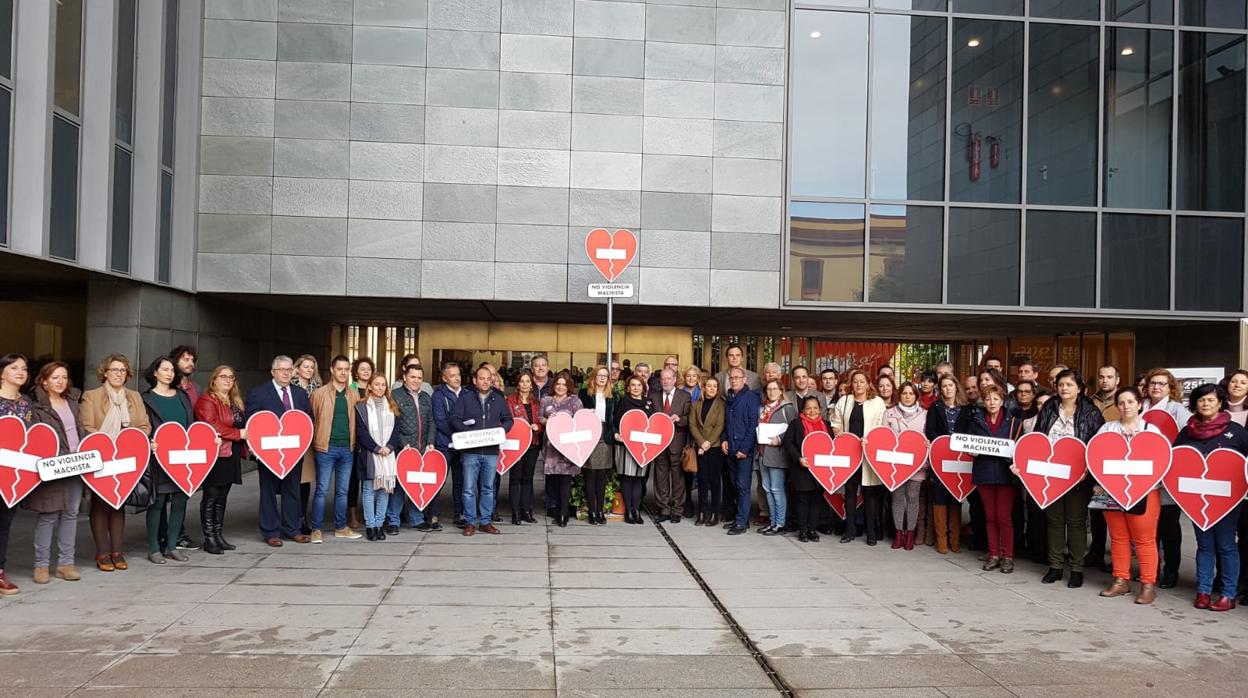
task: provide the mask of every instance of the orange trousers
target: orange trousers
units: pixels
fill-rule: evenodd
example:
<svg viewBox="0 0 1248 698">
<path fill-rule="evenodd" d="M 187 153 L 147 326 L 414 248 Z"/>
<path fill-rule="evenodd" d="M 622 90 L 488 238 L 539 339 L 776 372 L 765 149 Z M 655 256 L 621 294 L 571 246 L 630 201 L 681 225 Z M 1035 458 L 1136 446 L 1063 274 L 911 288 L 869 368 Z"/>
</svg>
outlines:
<svg viewBox="0 0 1248 698">
<path fill-rule="evenodd" d="M 1133 544 L 1139 563 L 1141 583 L 1156 584 L 1158 569 L 1158 549 L 1156 539 L 1157 524 L 1160 512 L 1160 492 L 1155 490 L 1146 497 L 1145 514 L 1134 515 L 1119 511 L 1105 511 L 1104 515 L 1111 542 L 1111 553 L 1114 577 L 1130 581 L 1131 553 Z"/>
</svg>

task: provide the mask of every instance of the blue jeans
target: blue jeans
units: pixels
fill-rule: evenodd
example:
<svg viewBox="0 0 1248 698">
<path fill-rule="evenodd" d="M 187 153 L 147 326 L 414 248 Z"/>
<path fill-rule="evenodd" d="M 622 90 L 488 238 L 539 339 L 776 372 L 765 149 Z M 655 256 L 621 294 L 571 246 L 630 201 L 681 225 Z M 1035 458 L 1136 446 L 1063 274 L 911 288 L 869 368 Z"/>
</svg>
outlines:
<svg viewBox="0 0 1248 698">
<path fill-rule="evenodd" d="M 334 524 L 336 530 L 345 528 L 347 523 L 347 501 L 351 471 L 353 467 L 353 455 L 350 447 L 340 446 L 329 446 L 326 453 L 314 452 L 317 471 L 315 491 L 312 504 L 312 515 L 311 528 L 321 530 L 325 515 L 326 501 L 331 475 L 334 480 Z"/>
<path fill-rule="evenodd" d="M 464 453 L 461 457 L 463 477 L 462 497 L 464 518 L 469 525 L 478 526 L 490 524 L 495 504 L 495 492 L 494 488 L 497 458 L 497 454 Z M 480 497 L 477 496 L 478 485 L 480 489 Z"/>
<path fill-rule="evenodd" d="M 1241 504 L 1234 509 L 1206 532 L 1194 527 L 1197 545 L 1196 559 L 1197 593 L 1212 594 L 1215 574 L 1215 559 L 1220 563 L 1222 582 L 1220 594 L 1233 598 L 1237 591 L 1240 569 L 1240 559 L 1236 541 L 1236 535 Z"/>
<path fill-rule="evenodd" d="M 732 458 L 731 466 L 734 471 L 734 483 L 737 494 L 737 506 L 735 526 L 739 528 L 748 528 L 748 517 L 751 505 L 752 489 L 752 457 L 741 459 Z"/>
<path fill-rule="evenodd" d="M 391 495 L 384 490 L 375 490 L 370 482 L 364 482 L 362 489 L 361 506 L 366 528 L 379 528 L 384 525 L 389 499 Z"/>
<path fill-rule="evenodd" d="M 451 482 L 451 487 L 453 515 L 456 519 L 462 516 L 463 509 L 462 498 L 462 480 L 463 476 L 462 463 L 462 454 L 457 450 L 440 447 L 436 449 L 442 453 L 447 463 L 448 471 Z M 436 495 L 422 513 L 424 518 L 431 521 L 437 517 Z"/>
<path fill-rule="evenodd" d="M 762 485 L 767 497 L 770 514 L 770 525 L 781 529 L 785 524 L 787 501 L 785 485 L 787 473 L 787 469 L 761 466 L 760 471 Z"/>
<path fill-rule="evenodd" d="M 390 494 L 386 515 L 386 525 L 400 526 L 402 521 L 402 514 L 404 507 L 408 506 L 408 526 L 415 527 L 424 522 L 424 515 L 413 505 L 409 506 L 410 502 L 400 485 L 396 485 L 395 491 Z"/>
</svg>

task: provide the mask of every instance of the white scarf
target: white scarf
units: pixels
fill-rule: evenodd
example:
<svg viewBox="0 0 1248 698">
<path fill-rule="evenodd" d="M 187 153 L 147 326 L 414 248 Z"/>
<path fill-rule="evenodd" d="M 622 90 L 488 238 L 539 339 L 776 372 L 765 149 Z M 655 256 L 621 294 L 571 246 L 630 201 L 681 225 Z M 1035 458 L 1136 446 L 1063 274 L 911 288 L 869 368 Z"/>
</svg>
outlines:
<svg viewBox="0 0 1248 698">
<path fill-rule="evenodd" d="M 395 417 L 389 408 L 388 402 L 384 399 L 369 399 L 366 408 L 368 416 L 369 433 L 375 443 L 382 446 L 388 442 L 394 427 Z M 373 490 L 384 490 L 388 493 L 392 492 L 397 480 L 397 460 L 394 452 L 384 456 L 375 453 L 372 454 L 374 469 Z"/>
<path fill-rule="evenodd" d="M 109 402 L 108 410 L 100 427 L 100 431 L 112 437 L 116 437 L 122 429 L 130 426 L 131 418 L 126 389 L 114 390 L 110 385 L 104 385 L 105 394 Z"/>
</svg>

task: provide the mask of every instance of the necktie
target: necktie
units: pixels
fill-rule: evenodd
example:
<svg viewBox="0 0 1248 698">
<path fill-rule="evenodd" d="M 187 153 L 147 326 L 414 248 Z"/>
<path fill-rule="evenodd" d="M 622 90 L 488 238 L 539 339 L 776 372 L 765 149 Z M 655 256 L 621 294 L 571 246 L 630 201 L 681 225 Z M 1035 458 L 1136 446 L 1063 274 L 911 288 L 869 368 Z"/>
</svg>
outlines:
<svg viewBox="0 0 1248 698">
<path fill-rule="evenodd" d="M 288 387 L 282 387 L 282 402 L 285 410 L 289 411 L 293 409 Z"/>
<path fill-rule="evenodd" d="M 664 400 L 664 414 L 670 414 L 671 393 L 665 393 Z"/>
</svg>

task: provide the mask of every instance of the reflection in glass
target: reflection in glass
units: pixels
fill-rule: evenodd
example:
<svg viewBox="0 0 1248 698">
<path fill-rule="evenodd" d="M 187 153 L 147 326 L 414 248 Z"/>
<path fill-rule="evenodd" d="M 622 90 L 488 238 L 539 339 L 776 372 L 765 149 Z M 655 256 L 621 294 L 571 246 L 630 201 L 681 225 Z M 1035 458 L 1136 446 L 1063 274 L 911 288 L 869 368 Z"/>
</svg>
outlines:
<svg viewBox="0 0 1248 698">
<path fill-rule="evenodd" d="M 985 305 L 1017 305 L 1019 300 L 1020 214 L 1018 210 L 951 208 L 949 212 L 948 304 Z"/>
<path fill-rule="evenodd" d="M 877 14 L 875 21 L 872 90 L 871 185 L 872 197 L 886 199 L 941 200 L 944 195 L 946 20 L 942 18 Z"/>
<path fill-rule="evenodd" d="M 115 73 L 116 89 L 114 138 L 127 144 L 132 143 L 134 106 L 134 80 L 136 45 L 135 37 L 136 29 L 136 0 L 118 0 L 118 11 L 117 43 Z"/>
<path fill-rule="evenodd" d="M 1176 223 L 1176 310 L 1239 312 L 1243 310 L 1243 281 L 1244 230 L 1242 219 L 1223 219 L 1207 217 L 1178 217 Z"/>
<path fill-rule="evenodd" d="M 875 0 L 874 5 L 877 8 L 929 11 L 947 11 L 947 4 L 946 0 Z"/>
<path fill-rule="evenodd" d="M 12 79 L 12 61 L 14 4 L 13 0 L 0 0 L 0 77 Z"/>
<path fill-rule="evenodd" d="M 50 186 L 49 249 L 50 256 L 70 260 L 76 259 L 77 245 L 77 229 L 79 130 L 77 126 L 60 116 L 52 116 L 53 139 Z"/>
<path fill-rule="evenodd" d="M 1020 194 L 1023 81 L 1023 22 L 980 20 L 955 20 L 950 157 L 950 197 L 955 201 L 1002 203 L 1018 203 Z"/>
<path fill-rule="evenodd" d="M 1025 282 L 1025 303 L 1029 306 L 1087 308 L 1095 307 L 1096 259 L 1096 221 L 1094 213 L 1047 211 L 1030 210 L 1027 219 L 1026 262 L 1024 266 Z"/>
<path fill-rule="evenodd" d="M 871 207 L 871 230 L 869 260 L 870 273 L 869 298 L 870 302 L 907 303 L 941 303 L 942 291 L 943 212 L 939 207 L 877 205 Z"/>
<path fill-rule="evenodd" d="M 1031 27 L 1028 145 L 1028 203 L 1092 206 L 1096 204 L 1097 125 L 1099 30 L 1095 27 L 1035 23 Z"/>
<path fill-rule="evenodd" d="M 1177 173 L 1177 207 L 1182 210 L 1244 211 L 1245 138 L 1245 36 L 1182 31 L 1180 39 Z"/>
<path fill-rule="evenodd" d="M 1030 11 L 1030 16 L 1037 17 L 1068 19 L 1093 20 L 1098 20 L 1100 16 L 1100 0 L 1031 0 Z"/>
<path fill-rule="evenodd" d="M 162 96 L 163 100 L 162 123 L 162 165 L 172 168 L 174 156 L 175 107 L 177 83 L 177 29 L 178 7 L 177 0 L 165 0 L 165 26 L 164 49 L 163 80 Z"/>
<path fill-rule="evenodd" d="M 10 110 L 12 98 L 12 94 L 7 88 L 0 88 L 0 244 L 8 244 L 9 173 L 9 157 L 11 136 L 10 123 Z"/>
<path fill-rule="evenodd" d="M 1169 308 L 1170 277 L 1170 220 L 1168 216 L 1106 213 L 1102 220 L 1102 246 L 1100 258 L 1101 286 L 1101 307 L 1105 308 L 1165 310 Z"/>
<path fill-rule="evenodd" d="M 854 204 L 833 204 L 793 202 L 790 207 L 790 279 L 789 298 L 795 300 L 834 301 L 863 301 L 863 266 L 865 233 L 864 206 Z"/>
<path fill-rule="evenodd" d="M 1179 0 L 1179 16 L 1181 25 L 1234 28 L 1244 28 L 1248 8 L 1243 0 Z"/>
<path fill-rule="evenodd" d="M 1024 0 L 952 0 L 952 9 L 955 13 L 1012 15 L 1022 15 L 1024 10 Z"/>
<path fill-rule="evenodd" d="M 80 107 L 82 28 L 82 0 L 59 0 L 55 5 L 55 52 L 54 93 L 53 102 L 55 106 L 74 116 L 78 116 Z"/>
<path fill-rule="evenodd" d="M 1169 207 L 1172 92 L 1173 33 L 1169 31 L 1107 27 L 1106 31 L 1105 126 L 1105 205 L 1110 207 L 1163 209 Z"/>
<path fill-rule="evenodd" d="M 841 7 L 860 7 L 864 8 L 868 6 L 868 0 L 801 0 L 802 4 L 807 5 L 821 5 Z"/>
<path fill-rule="evenodd" d="M 172 199 L 173 179 L 171 174 L 167 172 L 162 172 L 160 184 L 160 212 L 158 237 L 157 280 L 167 284 L 170 280 L 170 274 L 172 251 Z"/>
<path fill-rule="evenodd" d="M 1160 24 L 1171 24 L 1173 20 L 1173 0 L 1106 0 L 1106 20 L 1115 21 Z"/>
<path fill-rule="evenodd" d="M 130 269 L 131 254 L 130 249 L 131 226 L 132 153 L 117 145 L 114 149 L 113 174 L 112 213 L 110 239 L 109 268 L 120 273 L 128 273 Z"/>
<path fill-rule="evenodd" d="M 794 94 L 792 112 L 792 195 L 863 197 L 866 166 L 867 14 L 799 10 L 796 14 L 792 68 Z"/>
</svg>

